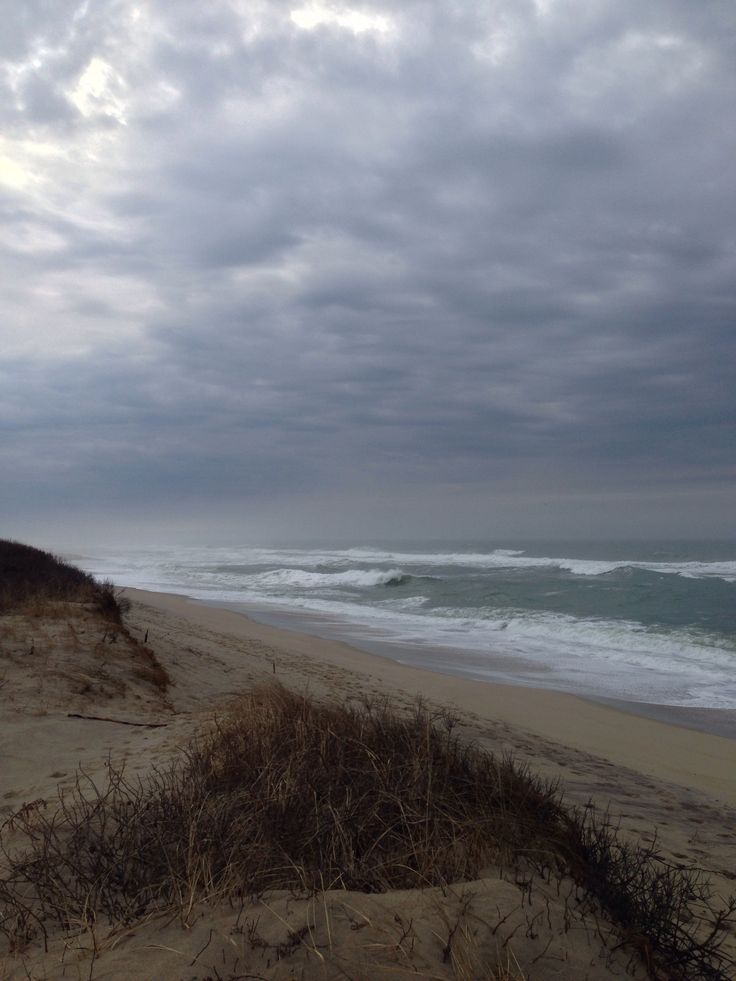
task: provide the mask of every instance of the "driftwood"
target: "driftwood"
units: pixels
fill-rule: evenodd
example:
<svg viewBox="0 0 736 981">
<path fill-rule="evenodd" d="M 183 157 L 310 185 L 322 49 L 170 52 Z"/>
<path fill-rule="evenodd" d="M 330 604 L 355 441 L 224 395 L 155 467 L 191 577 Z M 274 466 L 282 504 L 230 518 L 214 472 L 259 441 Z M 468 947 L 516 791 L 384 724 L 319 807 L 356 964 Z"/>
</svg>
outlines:
<svg viewBox="0 0 736 981">
<path fill-rule="evenodd" d="M 149 723 L 129 721 L 94 715 L 87 715 L 75 713 L 68 713 L 66 717 L 88 720 L 102 721 L 131 726 L 141 727 L 156 728 L 166 727 L 168 723 Z"/>
</svg>

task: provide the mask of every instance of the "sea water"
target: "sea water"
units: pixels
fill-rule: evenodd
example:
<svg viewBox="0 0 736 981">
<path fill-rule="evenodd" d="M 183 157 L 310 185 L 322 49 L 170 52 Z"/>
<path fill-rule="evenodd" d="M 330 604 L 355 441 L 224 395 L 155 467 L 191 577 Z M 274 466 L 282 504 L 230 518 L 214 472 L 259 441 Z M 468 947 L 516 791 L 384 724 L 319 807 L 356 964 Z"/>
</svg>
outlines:
<svg viewBox="0 0 736 981">
<path fill-rule="evenodd" d="M 470 678 L 550 688 L 591 697 L 682 708 L 736 710 L 736 543 L 602 543 L 457 542 L 380 545 L 271 547 L 236 546 L 201 548 L 101 549 L 72 558 L 99 578 L 110 578 L 118 585 L 180 593 L 206 602 L 229 605 L 265 622 L 341 639 L 400 661 Z"/>
</svg>

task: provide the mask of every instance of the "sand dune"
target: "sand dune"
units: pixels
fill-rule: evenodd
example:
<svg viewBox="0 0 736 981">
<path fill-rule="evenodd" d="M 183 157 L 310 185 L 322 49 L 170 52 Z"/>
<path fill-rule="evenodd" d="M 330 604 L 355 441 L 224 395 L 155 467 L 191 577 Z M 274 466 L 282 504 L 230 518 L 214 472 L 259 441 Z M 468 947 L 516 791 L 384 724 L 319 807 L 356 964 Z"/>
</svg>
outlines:
<svg viewBox="0 0 736 981">
<path fill-rule="evenodd" d="M 433 705 L 450 705 L 458 714 L 461 733 L 496 753 L 511 752 L 544 776 L 559 780 L 569 802 L 612 809 L 627 836 L 646 841 L 656 833 L 663 856 L 674 863 L 693 864 L 708 870 L 718 894 L 734 891 L 736 742 L 634 717 L 568 696 L 467 682 L 401 666 L 339 644 L 262 626 L 236 613 L 192 603 L 182 598 L 129 590 L 134 606 L 116 637 L 88 610 L 63 617 L 0 617 L 0 733 L 0 814 L 7 824 L 26 805 L 49 808 L 74 786 L 79 765 L 94 781 L 104 781 L 110 759 L 139 777 L 175 757 L 200 726 L 242 692 L 274 680 L 317 697 L 341 702 L 388 694 L 398 707 L 412 704 L 418 692 Z M 174 914 L 111 930 L 103 925 L 50 933 L 47 952 L 37 939 L 0 959 L 0 975 L 10 978 L 146 978 L 169 979 L 393 977 L 481 978 L 486 977 L 570 978 L 645 977 L 646 943 L 629 936 L 627 946 L 601 913 L 593 912 L 571 880 L 545 882 L 520 870 L 493 868 L 469 884 L 369 895 L 333 889 L 304 897 L 280 890 L 258 898 L 203 903 L 195 896 Z"/>
</svg>

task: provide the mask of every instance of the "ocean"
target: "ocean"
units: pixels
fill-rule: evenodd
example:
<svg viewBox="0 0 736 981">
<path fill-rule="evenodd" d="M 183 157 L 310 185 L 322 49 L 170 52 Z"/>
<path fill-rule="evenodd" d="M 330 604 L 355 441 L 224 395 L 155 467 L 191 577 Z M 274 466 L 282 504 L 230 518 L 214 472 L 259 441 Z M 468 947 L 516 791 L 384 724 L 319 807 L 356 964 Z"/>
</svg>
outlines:
<svg viewBox="0 0 736 981">
<path fill-rule="evenodd" d="M 673 542 L 645 543 L 493 542 L 413 543 L 385 545 L 266 547 L 243 546 L 96 550 L 68 557 L 99 578 L 109 578 L 118 585 L 178 593 L 209 603 L 226 605 L 268 623 L 342 640 L 401 662 L 474 679 L 554 689 L 596 699 L 695 710 L 736 710 L 736 543 Z"/>
</svg>

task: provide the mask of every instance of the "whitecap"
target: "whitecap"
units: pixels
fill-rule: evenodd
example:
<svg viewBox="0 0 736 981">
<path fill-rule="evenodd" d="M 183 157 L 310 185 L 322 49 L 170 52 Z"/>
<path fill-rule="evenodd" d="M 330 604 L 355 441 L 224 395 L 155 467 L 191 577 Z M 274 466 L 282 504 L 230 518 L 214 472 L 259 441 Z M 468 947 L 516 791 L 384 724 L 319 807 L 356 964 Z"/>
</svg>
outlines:
<svg viewBox="0 0 736 981">
<path fill-rule="evenodd" d="M 356 587 L 360 588 L 397 585 L 407 581 L 410 577 L 400 569 L 396 568 L 387 570 L 375 569 L 350 569 L 343 572 L 317 572 L 296 568 L 286 568 L 243 576 L 243 581 L 252 588 L 265 589 L 272 587 L 286 587 L 306 589 L 337 587 Z"/>
</svg>

